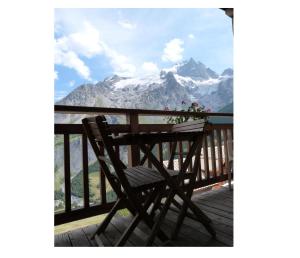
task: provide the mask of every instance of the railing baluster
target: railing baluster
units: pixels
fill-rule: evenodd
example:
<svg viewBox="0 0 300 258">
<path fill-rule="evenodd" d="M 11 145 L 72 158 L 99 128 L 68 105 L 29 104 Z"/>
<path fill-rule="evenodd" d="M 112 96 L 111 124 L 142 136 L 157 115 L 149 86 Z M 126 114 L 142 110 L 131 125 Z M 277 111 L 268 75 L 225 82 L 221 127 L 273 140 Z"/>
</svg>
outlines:
<svg viewBox="0 0 300 258">
<path fill-rule="evenodd" d="M 106 204 L 107 203 L 106 196 L 106 179 L 105 174 L 101 166 L 100 167 L 100 190 L 101 202 L 102 204 Z M 101 146 L 100 149 L 100 155 L 104 155 L 105 154 L 104 151 L 104 146 Z"/>
<path fill-rule="evenodd" d="M 203 142 L 204 158 L 204 166 L 206 177 L 206 179 L 207 181 L 210 177 L 209 166 L 208 153 L 207 138 L 205 134 L 203 138 Z"/>
<path fill-rule="evenodd" d="M 65 211 L 67 212 L 71 211 L 71 185 L 70 166 L 70 147 L 69 134 L 64 134 L 64 175 L 65 193 Z"/>
<path fill-rule="evenodd" d="M 229 160 L 228 144 L 227 130 L 225 129 L 221 131 L 223 131 L 224 146 L 225 166 L 226 174 L 228 174 Z"/>
<path fill-rule="evenodd" d="M 152 164 L 150 160 L 147 158 L 147 162 L 148 168 L 152 168 Z M 154 150 L 155 146 L 154 146 L 152 150 Z M 148 145 L 149 148 L 152 146 Z"/>
<path fill-rule="evenodd" d="M 201 158 L 201 154 L 203 150 L 203 149 L 202 147 L 200 152 L 199 155 L 195 155 L 195 159 L 194 164 L 197 162 L 199 162 L 199 168 L 198 168 L 196 180 L 198 181 L 202 181 L 203 180 L 202 177 L 202 171 Z M 189 141 L 189 148 L 191 147 L 191 143 Z M 199 161 L 196 160 L 198 159 Z"/>
<path fill-rule="evenodd" d="M 212 130 L 212 131 L 209 135 L 210 140 L 211 156 L 211 160 L 213 176 L 215 178 L 217 177 L 216 170 L 216 161 L 215 148 L 214 139 L 215 141 L 214 134 L 214 130 Z"/>
<path fill-rule="evenodd" d="M 218 154 L 218 163 L 219 171 L 219 175 L 223 175 L 223 165 L 222 150 L 221 133 L 220 129 L 218 129 L 216 130 L 217 138 Z"/>
<path fill-rule="evenodd" d="M 162 143 L 159 143 L 158 146 L 158 150 L 159 160 L 162 164 L 163 162 L 163 150 Z"/>
<path fill-rule="evenodd" d="M 84 134 L 82 134 L 82 155 L 83 173 L 83 180 L 84 198 L 84 207 L 87 208 L 90 206 L 89 201 L 89 180 L 88 161 L 88 149 L 87 136 Z"/>
<path fill-rule="evenodd" d="M 115 147 L 115 151 L 118 158 L 120 158 L 120 149 L 119 145 L 116 145 Z M 120 133 L 114 133 L 114 135 L 116 138 L 119 134 Z"/>
<path fill-rule="evenodd" d="M 175 142 L 171 143 L 170 141 L 168 144 L 169 148 L 168 149 L 169 155 L 169 159 L 171 157 L 172 149 L 172 144 L 175 144 Z M 170 162 L 170 169 L 174 169 L 174 161 L 173 158 Z"/>
<path fill-rule="evenodd" d="M 182 141 L 181 141 L 177 144 L 179 144 L 179 148 L 178 163 L 179 169 L 181 169 L 183 162 L 183 150 Z"/>
<path fill-rule="evenodd" d="M 233 138 L 232 129 L 228 129 L 228 151 L 229 161 L 233 162 Z M 233 170 L 232 171 L 228 170 L 229 171 L 228 176 L 229 189 L 231 189 L 232 172 Z M 230 165 L 233 166 L 233 164 Z M 230 168 L 233 169 L 233 167 Z"/>
<path fill-rule="evenodd" d="M 203 150 L 203 143 L 202 146 L 201 150 L 199 154 L 199 156 L 195 155 L 194 163 L 195 166 L 196 162 L 199 162 L 198 170 L 196 171 L 197 175 L 196 177 L 196 181 L 201 181 L 203 180 L 202 177 L 201 160 L 201 154 Z M 190 150 L 191 146 L 191 142 L 188 142 L 188 153 Z M 190 170 L 192 173 L 193 165 L 193 164 L 190 164 L 189 168 L 189 172 Z M 197 154 L 197 153 L 198 152 L 194 153 Z"/>
<path fill-rule="evenodd" d="M 187 148 L 188 152 L 189 152 L 191 147 L 191 143 L 189 140 L 187 143 Z M 189 172 L 192 172 L 192 162 L 191 162 L 188 169 Z"/>
<path fill-rule="evenodd" d="M 140 153 L 139 149 L 137 145 L 130 145 L 132 146 L 128 146 L 128 164 L 130 167 L 139 165 L 140 161 Z M 139 119 L 138 114 L 134 113 L 129 113 L 131 114 L 127 114 L 126 119 L 128 124 L 130 125 L 131 133 L 138 133 L 139 131 Z"/>
</svg>

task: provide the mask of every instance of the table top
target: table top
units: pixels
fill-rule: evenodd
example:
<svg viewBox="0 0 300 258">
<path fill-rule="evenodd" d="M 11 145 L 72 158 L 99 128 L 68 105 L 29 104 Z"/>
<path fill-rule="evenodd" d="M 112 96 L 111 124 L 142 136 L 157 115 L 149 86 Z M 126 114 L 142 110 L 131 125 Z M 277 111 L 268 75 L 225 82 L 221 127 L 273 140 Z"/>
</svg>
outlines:
<svg viewBox="0 0 300 258">
<path fill-rule="evenodd" d="M 113 141 L 114 145 L 128 145 L 145 144 L 158 143 L 165 142 L 186 141 L 192 141 L 202 133 L 203 132 L 196 131 L 193 131 L 189 132 L 171 132 L 149 133 L 134 133 L 126 134 L 119 136 L 113 138 Z"/>
</svg>

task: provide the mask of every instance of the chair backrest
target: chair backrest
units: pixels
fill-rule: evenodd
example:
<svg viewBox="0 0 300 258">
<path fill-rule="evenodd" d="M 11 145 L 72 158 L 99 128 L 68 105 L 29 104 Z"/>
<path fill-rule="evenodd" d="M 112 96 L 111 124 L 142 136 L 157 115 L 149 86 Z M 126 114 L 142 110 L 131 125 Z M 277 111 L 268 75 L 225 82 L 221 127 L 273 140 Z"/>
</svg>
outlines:
<svg viewBox="0 0 300 258">
<path fill-rule="evenodd" d="M 197 120 L 189 121 L 182 123 L 173 125 L 172 129 L 170 130 L 173 132 L 197 132 L 201 133 L 201 136 L 203 137 L 204 132 L 206 131 L 206 127 L 207 123 L 205 119 L 199 119 Z M 179 153 L 176 153 L 177 146 L 177 142 L 174 142 L 172 145 L 170 158 L 169 159 L 168 165 L 168 169 L 174 169 L 174 160 L 175 156 Z M 202 142 L 201 143 L 199 147 L 200 147 L 197 153 L 201 154 L 200 153 L 202 146 Z M 201 139 L 201 141 L 202 141 L 202 137 Z"/>
<path fill-rule="evenodd" d="M 84 118 L 82 121 L 84 128 L 92 147 L 99 162 L 109 182 L 116 193 L 118 194 L 117 191 L 120 193 L 120 188 L 121 184 L 124 188 L 130 187 L 127 179 L 125 175 L 123 170 L 125 166 L 120 160 L 113 146 L 113 140 L 111 131 L 107 122 L 105 116 L 97 116 L 95 117 Z M 107 165 L 108 159 L 104 156 L 104 152 L 103 147 L 105 148 L 109 157 L 110 162 L 114 168 L 116 174 L 112 173 Z"/>
<path fill-rule="evenodd" d="M 173 125 L 172 130 L 172 132 L 193 132 L 197 131 L 201 132 L 204 131 L 204 126 L 205 128 L 206 123 L 205 119 L 199 119 L 197 120 L 184 122 L 184 123 L 177 124 Z"/>
</svg>

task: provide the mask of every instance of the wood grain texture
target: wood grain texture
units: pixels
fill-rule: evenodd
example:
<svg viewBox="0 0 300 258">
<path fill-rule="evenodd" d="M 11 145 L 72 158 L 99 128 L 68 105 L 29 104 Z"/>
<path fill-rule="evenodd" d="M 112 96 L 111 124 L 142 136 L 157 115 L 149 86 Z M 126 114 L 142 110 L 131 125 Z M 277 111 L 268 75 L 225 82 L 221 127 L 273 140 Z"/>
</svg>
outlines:
<svg viewBox="0 0 300 258">
<path fill-rule="evenodd" d="M 195 220 L 186 217 L 181 228 L 177 239 L 172 241 L 164 242 L 161 241 L 157 238 L 155 238 L 154 246 L 217 246 L 221 246 L 228 247 L 233 246 L 233 207 L 229 203 L 233 204 L 233 191 L 229 191 L 228 188 L 223 187 L 219 189 L 202 192 L 194 192 L 192 199 L 212 220 L 215 230 L 216 228 L 217 235 L 216 239 L 212 239 L 209 234 L 199 222 Z M 55 236 L 55 246 L 96 246 L 96 240 L 91 241 L 89 238 L 97 227 L 95 224 L 82 229 L 69 232 L 58 235 Z M 129 224 L 132 219 L 132 216 L 128 216 L 124 217 L 119 215 L 115 215 L 110 226 L 106 229 L 106 233 L 97 241 L 103 246 L 113 246 L 121 234 Z M 150 230 L 144 223 L 140 223 L 128 240 L 125 246 L 144 246 Z M 170 234 L 172 229 L 175 225 L 178 213 L 173 210 L 169 210 L 161 228 L 168 234 Z M 228 205 L 222 205 L 221 203 L 222 199 Z"/>
</svg>

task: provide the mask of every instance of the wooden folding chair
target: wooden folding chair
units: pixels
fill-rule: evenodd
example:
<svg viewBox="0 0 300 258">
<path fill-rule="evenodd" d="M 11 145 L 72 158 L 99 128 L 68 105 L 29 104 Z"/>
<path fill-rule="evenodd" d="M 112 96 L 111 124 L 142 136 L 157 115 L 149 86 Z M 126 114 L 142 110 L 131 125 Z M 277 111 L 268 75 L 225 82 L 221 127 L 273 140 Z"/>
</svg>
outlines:
<svg viewBox="0 0 300 258">
<path fill-rule="evenodd" d="M 85 131 L 97 158 L 104 172 L 107 179 L 115 192 L 117 196 L 117 200 L 112 209 L 95 232 L 92 238 L 104 232 L 117 210 L 124 206 L 133 214 L 133 220 L 116 243 L 115 246 L 123 246 L 139 222 L 143 221 L 151 230 L 154 224 L 153 217 L 147 212 L 150 206 L 157 207 L 158 202 L 163 190 L 166 188 L 165 178 L 156 170 L 140 166 L 129 168 L 127 168 L 118 156 L 114 147 L 114 139 L 104 116 L 98 116 L 96 117 L 86 118 L 82 120 Z M 169 240 L 162 230 L 157 230 L 157 236 L 163 241 Z M 167 170 L 171 177 L 175 177 L 178 175 L 178 171 Z M 106 158 L 102 153 L 100 149 L 104 147 L 107 152 L 109 158 Z M 111 164 L 114 169 L 114 173 L 108 168 Z"/>
<path fill-rule="evenodd" d="M 180 211 L 177 222 L 172 235 L 172 239 L 176 238 L 188 208 L 191 209 L 196 217 L 214 238 L 216 234 L 215 231 L 211 225 L 211 221 L 191 200 L 192 195 L 195 183 L 200 160 L 200 154 L 202 146 L 202 142 L 204 135 L 205 124 L 206 124 L 204 120 L 198 120 L 196 121 L 183 123 L 178 125 L 174 125 L 171 134 L 173 138 L 172 143 L 171 153 L 167 169 L 161 165 L 151 151 L 152 145 L 148 146 L 142 143 L 138 145 L 156 169 L 166 178 L 167 184 L 170 188 L 166 200 L 163 204 L 160 212 L 156 219 L 154 227 L 148 240 L 147 244 L 151 245 L 154 240 L 155 235 L 159 230 L 161 224 L 172 202 L 179 205 Z M 184 135 L 192 135 L 192 144 L 176 178 L 170 177 L 167 172 L 174 168 L 173 163 L 176 152 L 177 145 L 177 141 L 186 137 Z M 192 161 L 193 154 L 196 154 L 194 165 L 191 173 L 186 173 Z M 174 200 L 175 195 L 178 195 L 183 201 L 183 205 L 181 205 Z M 189 183 L 184 191 L 183 185 L 186 178 L 189 178 Z M 147 137 L 140 136 L 140 138 L 146 139 Z"/>
<path fill-rule="evenodd" d="M 148 244 L 151 244 L 154 239 L 155 231 L 159 229 L 160 224 L 162 223 L 163 219 L 166 214 L 169 207 L 172 203 L 178 208 L 180 209 L 176 225 L 173 230 L 171 237 L 171 239 L 175 239 L 179 232 L 180 228 L 187 213 L 188 208 L 192 208 L 194 213 L 196 217 L 204 226 L 213 237 L 215 236 L 215 232 L 211 225 L 210 226 L 211 221 L 202 211 L 191 202 L 191 199 L 193 192 L 198 170 L 200 166 L 200 157 L 202 146 L 203 137 L 205 137 L 209 132 L 208 127 L 206 127 L 206 121 L 203 119 L 198 119 L 200 120 L 191 121 L 179 124 L 173 126 L 172 131 L 173 133 L 192 132 L 196 132 L 198 135 L 197 139 L 192 145 L 190 151 L 187 156 L 181 167 L 180 171 L 177 177 L 173 179 L 178 188 L 184 186 L 184 182 L 187 178 L 189 181 L 187 185 L 185 185 L 185 196 L 182 195 L 180 196 L 183 200 L 183 204 L 181 205 L 174 199 L 176 192 L 171 190 L 168 195 L 166 200 L 163 205 L 161 213 L 159 214 L 152 233 L 149 238 Z M 167 170 L 174 169 L 174 159 L 177 153 L 176 150 L 177 150 L 178 142 L 176 141 L 172 143 L 171 152 L 168 163 Z M 144 151 L 149 153 L 148 154 L 153 157 L 147 157 L 154 162 L 155 160 L 153 156 L 149 151 L 153 148 L 152 144 L 148 149 L 148 151 L 145 147 Z M 187 172 L 189 166 L 195 153 L 194 163 L 192 167 L 192 171 Z"/>
</svg>

